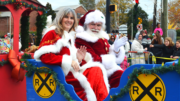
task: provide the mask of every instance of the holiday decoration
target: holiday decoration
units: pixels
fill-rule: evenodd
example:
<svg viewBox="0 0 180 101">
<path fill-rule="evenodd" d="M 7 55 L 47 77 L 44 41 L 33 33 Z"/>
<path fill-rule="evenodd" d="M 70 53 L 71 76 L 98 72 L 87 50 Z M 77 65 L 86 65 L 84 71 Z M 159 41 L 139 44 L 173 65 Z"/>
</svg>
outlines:
<svg viewBox="0 0 180 101">
<path fill-rule="evenodd" d="M 14 4 L 14 6 L 16 10 L 21 9 L 23 8 L 21 7 L 30 8 L 31 8 L 32 11 L 33 9 L 36 10 L 45 12 L 45 9 L 44 8 L 36 7 L 35 6 L 31 4 L 31 5 L 25 2 L 26 1 L 18 0 L 7 0 L 5 1 L 0 1 L 0 5 Z"/>
<path fill-rule="evenodd" d="M 152 73 L 156 74 L 158 73 L 162 74 L 172 71 L 176 71 L 179 75 L 180 73 L 180 61 L 176 66 L 175 63 L 173 67 L 173 64 L 168 67 L 166 66 L 157 67 L 150 69 L 144 69 L 144 67 L 142 67 L 139 69 L 135 68 L 131 74 L 130 73 L 128 77 L 128 81 L 127 83 L 124 87 L 124 88 L 121 89 L 119 94 L 113 95 L 112 94 L 112 99 L 111 97 L 110 101 L 116 101 L 117 98 L 121 97 L 125 94 L 129 92 L 131 85 L 132 83 L 133 85 L 133 82 L 137 80 L 137 75 L 140 74 L 144 74 L 144 77 L 146 77 L 146 75 L 150 74 L 154 74 Z"/>
<path fill-rule="evenodd" d="M 8 39 L 1 39 L 0 37 L 0 54 L 4 53 L 8 53 L 10 48 L 10 40 Z"/>
<path fill-rule="evenodd" d="M 46 68 L 39 68 L 34 66 L 30 63 L 29 63 L 27 59 L 31 59 L 31 55 L 25 54 L 22 56 L 21 62 L 22 62 L 20 65 L 21 68 L 19 69 L 23 69 L 27 71 L 26 74 L 27 77 L 31 77 L 32 76 L 34 72 L 43 73 L 41 72 L 45 73 L 49 73 L 52 74 L 57 86 L 58 86 L 61 93 L 68 101 L 74 101 L 69 94 L 65 89 L 64 85 L 61 83 L 60 82 L 57 76 L 57 73 L 54 71 L 50 69 Z M 6 64 L 10 62 L 3 60 L 1 61 L 0 62 L 0 63 L 2 67 L 5 63 Z M 12 53 L 14 54 L 14 50 Z"/>
</svg>

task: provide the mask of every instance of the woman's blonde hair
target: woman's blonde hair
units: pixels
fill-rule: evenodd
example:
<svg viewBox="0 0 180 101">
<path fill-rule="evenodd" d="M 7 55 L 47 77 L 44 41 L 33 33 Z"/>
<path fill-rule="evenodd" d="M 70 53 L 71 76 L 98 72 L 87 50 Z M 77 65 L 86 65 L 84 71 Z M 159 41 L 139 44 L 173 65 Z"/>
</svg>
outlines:
<svg viewBox="0 0 180 101">
<path fill-rule="evenodd" d="M 70 8 L 64 8 L 60 10 L 59 11 L 56 15 L 56 17 L 53 22 L 52 25 L 52 26 L 56 26 L 56 29 L 55 29 L 58 34 L 61 35 L 63 34 L 64 30 L 62 25 L 62 21 L 64 17 L 68 15 L 70 13 L 72 13 L 74 21 L 74 23 L 72 27 L 69 31 L 70 33 L 71 30 L 75 31 L 75 29 L 77 26 L 77 18 L 76 14 L 74 10 Z"/>
<path fill-rule="evenodd" d="M 170 47 L 174 46 L 174 43 L 170 37 L 167 37 L 164 39 L 169 41 L 169 46 L 172 46 Z"/>
</svg>

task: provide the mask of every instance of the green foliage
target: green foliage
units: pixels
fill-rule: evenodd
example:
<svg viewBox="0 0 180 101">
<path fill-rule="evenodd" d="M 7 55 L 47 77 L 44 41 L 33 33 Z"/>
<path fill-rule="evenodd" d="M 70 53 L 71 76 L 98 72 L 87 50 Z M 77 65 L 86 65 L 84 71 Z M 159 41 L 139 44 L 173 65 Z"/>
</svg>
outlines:
<svg viewBox="0 0 180 101">
<path fill-rule="evenodd" d="M 21 38 L 22 48 L 20 49 L 25 50 L 23 49 L 28 48 L 29 38 L 29 16 L 22 16 L 21 19 Z"/>
<path fill-rule="evenodd" d="M 79 0 L 80 4 L 81 4 L 88 10 L 94 10 L 95 8 L 95 0 Z"/>
<path fill-rule="evenodd" d="M 47 14 L 46 12 L 47 16 L 52 15 L 52 21 L 55 19 L 56 15 L 55 11 L 53 10 L 52 9 L 51 5 L 52 4 L 48 3 L 46 5 L 46 10 Z"/>
<path fill-rule="evenodd" d="M 129 11 L 127 15 L 129 16 L 127 17 L 129 17 L 127 22 L 128 28 L 128 34 L 132 33 L 131 32 L 131 26 L 130 28 L 132 22 L 133 24 L 133 35 L 134 37 L 137 32 L 137 27 L 136 27 L 138 23 L 138 17 L 142 18 L 142 21 L 143 29 L 147 29 L 148 32 L 148 26 L 149 26 L 148 22 L 149 24 L 148 19 L 148 15 L 144 10 L 143 11 L 141 7 L 137 7 L 138 10 L 135 10 L 134 8 Z M 136 19 L 136 15 L 137 15 L 137 19 Z M 135 18 L 136 20 L 136 21 L 135 23 Z"/>
<path fill-rule="evenodd" d="M 46 22 L 47 18 L 46 14 L 44 14 L 40 16 L 38 15 L 36 19 L 37 23 L 36 21 L 37 30 L 37 34 L 36 45 L 39 46 L 42 36 L 42 32 L 46 25 Z"/>
<path fill-rule="evenodd" d="M 37 35 L 37 32 L 35 31 L 31 31 L 28 33 Z"/>
<path fill-rule="evenodd" d="M 180 37 L 180 29 L 178 29 L 177 31 L 176 29 L 177 35 L 178 36 Z"/>
</svg>

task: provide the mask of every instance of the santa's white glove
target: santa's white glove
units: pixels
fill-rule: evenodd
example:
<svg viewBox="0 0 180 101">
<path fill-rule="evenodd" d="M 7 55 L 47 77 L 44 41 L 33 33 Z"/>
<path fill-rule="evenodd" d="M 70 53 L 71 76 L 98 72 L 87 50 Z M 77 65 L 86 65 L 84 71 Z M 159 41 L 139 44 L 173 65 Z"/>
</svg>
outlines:
<svg viewBox="0 0 180 101">
<path fill-rule="evenodd" d="M 128 40 L 126 36 L 123 37 L 119 39 L 119 36 L 117 34 L 116 39 L 114 43 L 114 51 L 117 52 L 118 52 L 120 47 L 125 45 L 127 40 Z"/>
</svg>

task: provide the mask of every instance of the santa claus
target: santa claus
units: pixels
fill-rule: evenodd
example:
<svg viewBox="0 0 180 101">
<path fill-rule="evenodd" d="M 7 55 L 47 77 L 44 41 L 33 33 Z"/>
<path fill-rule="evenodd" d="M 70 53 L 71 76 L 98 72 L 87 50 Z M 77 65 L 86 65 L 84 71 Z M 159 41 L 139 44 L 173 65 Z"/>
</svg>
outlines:
<svg viewBox="0 0 180 101">
<path fill-rule="evenodd" d="M 104 31 L 105 27 L 105 17 L 101 11 L 97 10 L 90 10 L 80 19 L 79 23 L 80 27 L 79 25 L 76 30 L 77 32 L 76 37 L 75 44 L 77 48 L 80 48 L 80 46 L 86 46 L 87 48 L 87 52 L 90 53 L 93 61 L 103 65 L 103 68 L 105 68 L 109 80 L 110 88 L 113 88 L 118 86 L 120 82 L 120 78 L 123 72 L 122 68 L 116 64 L 120 64 L 124 59 L 125 55 L 125 51 L 123 45 L 125 45 L 127 40 L 127 37 L 123 37 L 119 39 L 119 37 L 116 37 L 116 39 L 113 45 L 109 45 L 108 41 L 109 39 L 109 38 L 108 34 Z M 84 62 L 83 60 L 81 64 L 82 65 L 86 64 L 85 60 Z"/>
</svg>

